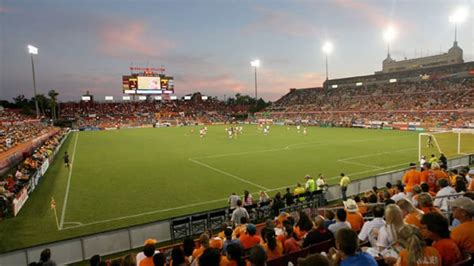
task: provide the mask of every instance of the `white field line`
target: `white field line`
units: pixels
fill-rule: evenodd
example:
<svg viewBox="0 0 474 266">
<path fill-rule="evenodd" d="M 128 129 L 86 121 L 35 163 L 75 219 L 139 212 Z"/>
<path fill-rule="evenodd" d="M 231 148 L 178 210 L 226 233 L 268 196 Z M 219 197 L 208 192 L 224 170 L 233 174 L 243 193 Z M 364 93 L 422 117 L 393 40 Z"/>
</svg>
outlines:
<svg viewBox="0 0 474 266">
<path fill-rule="evenodd" d="M 265 187 L 250 181 L 234 175 L 232 174 L 206 164 L 190 158 L 191 159 L 187 159 L 190 161 L 197 164 L 215 171 L 220 173 L 234 178 L 242 182 L 247 183 L 254 186 L 258 187 L 265 190 L 267 190 L 269 189 Z"/>
<path fill-rule="evenodd" d="M 70 186 L 71 177 L 72 175 L 72 171 L 74 164 L 74 160 L 76 152 L 77 142 L 78 142 L 79 132 L 77 132 L 76 138 L 73 150 L 73 152 L 70 165 L 68 178 L 67 182 L 66 191 L 61 214 L 60 225 L 60 230 L 63 228 L 65 216 L 66 209 L 68 198 Z"/>
<path fill-rule="evenodd" d="M 390 154 L 407 151 L 416 150 L 416 148 L 410 148 L 408 149 L 403 149 L 395 151 L 383 152 L 358 156 L 350 157 L 340 159 L 336 160 L 339 162 L 356 165 L 373 168 L 378 169 L 384 169 L 384 168 L 379 166 L 368 164 L 361 163 L 350 161 L 353 159 L 366 158 L 381 155 Z"/>
<path fill-rule="evenodd" d="M 312 144 L 319 144 L 328 143 L 327 141 L 325 142 L 311 142 L 289 145 L 282 148 L 265 150 L 247 152 L 222 154 L 192 158 L 188 158 L 188 160 L 205 167 L 237 179 L 241 181 L 261 188 L 268 192 L 284 189 L 288 187 L 292 187 L 292 185 L 271 189 L 264 187 L 221 170 L 195 160 L 197 159 L 214 158 L 238 155 L 243 155 L 248 154 L 282 150 L 286 150 L 290 147 Z M 61 226 L 60 230 L 64 230 L 88 226 L 91 225 L 116 221 L 139 217 L 153 214 L 198 206 L 227 200 L 228 198 L 220 199 L 196 203 L 170 208 L 151 211 L 127 216 L 101 220 L 89 223 L 71 222 L 66 223 L 78 224 L 73 226 L 69 226 L 65 228 Z M 405 163 L 379 168 L 381 169 L 374 169 L 347 174 L 351 176 L 372 172 L 379 170 L 388 169 L 398 166 L 406 165 L 409 163 Z M 387 139 L 385 138 L 373 138 L 347 142 L 337 142 L 340 143 L 353 143 L 369 141 L 381 139 Z M 325 180 L 331 180 L 336 178 L 340 178 L 340 176 L 330 177 Z M 343 158 L 344 160 L 353 158 L 351 157 Z M 404 138 L 402 137 L 397 137 L 391 139 Z M 251 193 L 252 194 L 259 193 L 259 191 Z M 370 154 L 369 156 L 374 156 L 374 154 Z"/>
<path fill-rule="evenodd" d="M 114 218 L 102 220 L 97 221 L 89 223 L 71 222 L 66 222 L 73 224 L 78 224 L 73 226 L 69 226 L 65 228 L 61 228 L 60 230 L 64 230 L 82 227 L 103 223 L 122 220 L 139 217 L 158 213 L 165 212 L 193 207 L 224 201 L 228 200 L 228 198 L 219 199 L 202 202 L 185 205 L 180 206 L 176 207 L 157 210 L 146 212 L 136 214 L 132 215 Z M 269 189 L 264 190 L 268 192 L 276 191 L 284 189 L 288 187 L 293 188 L 294 184 L 290 185 L 277 188 Z M 373 169 L 365 171 L 357 172 L 347 174 L 350 176 L 376 171 L 378 169 Z M 385 167 L 382 169 L 387 169 L 392 168 L 398 166 L 406 165 L 409 163 L 399 164 Z M 336 176 L 325 179 L 329 180 L 337 178 L 340 178 L 340 176 Z M 259 191 L 255 192 L 250 193 L 252 194 L 260 193 Z"/>
<path fill-rule="evenodd" d="M 347 161 L 345 160 L 341 159 L 336 161 L 343 163 L 356 165 L 361 166 L 377 169 L 382 169 L 381 167 L 373 165 L 366 164 L 349 161 Z"/>
</svg>

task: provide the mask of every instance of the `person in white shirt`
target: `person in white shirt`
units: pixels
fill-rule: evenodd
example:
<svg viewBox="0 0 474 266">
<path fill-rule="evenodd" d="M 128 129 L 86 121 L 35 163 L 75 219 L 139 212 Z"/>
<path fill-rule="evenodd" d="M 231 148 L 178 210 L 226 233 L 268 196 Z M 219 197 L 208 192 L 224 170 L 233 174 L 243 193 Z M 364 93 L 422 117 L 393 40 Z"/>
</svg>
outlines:
<svg viewBox="0 0 474 266">
<path fill-rule="evenodd" d="M 319 174 L 319 176 L 317 180 L 316 181 L 317 190 L 325 190 L 325 188 L 327 185 L 323 175 L 321 174 Z"/>
<path fill-rule="evenodd" d="M 138 253 L 136 256 L 136 265 L 140 265 L 140 262 L 144 259 L 148 257 L 152 256 L 157 253 L 159 253 L 159 249 L 158 251 L 155 247 L 157 240 L 153 239 L 147 239 L 144 244 L 143 251 Z"/>
<path fill-rule="evenodd" d="M 437 183 L 440 188 L 440 190 L 438 191 L 434 200 L 434 206 L 438 207 L 441 210 L 447 212 L 448 210 L 448 200 L 453 200 L 455 196 L 451 197 L 445 197 L 452 194 L 456 193 L 455 189 L 450 186 L 448 180 L 444 178 L 437 180 Z M 444 196 L 444 197 L 440 197 L 440 196 Z"/>
<path fill-rule="evenodd" d="M 230 205 L 230 209 L 232 210 L 236 208 L 237 206 L 237 201 L 240 200 L 240 196 L 236 195 L 235 191 L 234 193 L 231 194 L 228 200 L 228 202 Z"/>
<path fill-rule="evenodd" d="M 403 185 L 399 184 L 395 186 L 396 192 L 391 198 L 395 203 L 398 201 L 402 199 L 405 199 L 409 200 L 409 199 L 405 193 L 404 194 L 404 189 Z"/>
<path fill-rule="evenodd" d="M 376 236 L 378 233 L 379 229 L 385 225 L 385 222 L 383 218 L 384 214 L 384 208 L 382 205 L 378 205 L 373 208 L 374 219 L 371 221 L 364 223 L 364 224 L 358 236 L 359 240 L 363 242 L 369 240 L 370 243 L 372 247 L 376 247 Z"/>
<path fill-rule="evenodd" d="M 423 155 L 422 154 L 420 161 L 420 167 L 422 167 L 426 162 L 426 157 Z"/>
<path fill-rule="evenodd" d="M 379 232 L 377 238 L 376 245 L 381 251 L 391 246 L 398 241 L 398 234 L 400 230 L 405 224 L 403 220 L 403 215 L 401 209 L 397 205 L 393 204 L 389 204 L 385 209 L 385 220 L 386 224 L 384 226 L 380 227 Z"/>
</svg>

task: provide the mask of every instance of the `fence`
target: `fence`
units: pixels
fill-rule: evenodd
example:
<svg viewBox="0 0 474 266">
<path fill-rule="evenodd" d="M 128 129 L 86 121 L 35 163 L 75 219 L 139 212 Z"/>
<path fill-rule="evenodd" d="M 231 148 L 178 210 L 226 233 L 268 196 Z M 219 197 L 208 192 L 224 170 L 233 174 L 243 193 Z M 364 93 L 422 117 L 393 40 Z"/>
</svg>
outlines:
<svg viewBox="0 0 474 266">
<path fill-rule="evenodd" d="M 106 255 L 129 250 L 141 247 L 146 239 L 153 238 L 157 239 L 161 242 L 172 241 L 172 223 L 181 217 L 144 224 L 75 238 L 36 246 L 6 253 L 0 255 L 0 266 L 7 265 L 26 265 L 30 262 L 38 260 L 42 250 L 46 248 L 50 248 L 53 255 L 53 259 L 59 264 L 64 264 L 87 260 L 94 254 Z M 401 179 L 406 169 L 384 173 L 377 175 L 354 181 L 349 185 L 347 195 L 356 195 L 372 189 L 373 186 L 384 187 L 387 182 L 394 182 Z M 449 168 L 468 165 L 474 161 L 474 154 L 452 159 L 448 161 Z M 340 199 L 341 194 L 339 186 L 335 185 L 329 187 L 325 197 L 329 201 Z M 210 214 L 220 210 L 214 210 L 211 212 L 207 212 L 208 217 L 213 216 Z M 193 214 L 186 217 L 196 216 L 199 214 Z M 228 209 L 224 208 L 220 211 Z"/>
</svg>

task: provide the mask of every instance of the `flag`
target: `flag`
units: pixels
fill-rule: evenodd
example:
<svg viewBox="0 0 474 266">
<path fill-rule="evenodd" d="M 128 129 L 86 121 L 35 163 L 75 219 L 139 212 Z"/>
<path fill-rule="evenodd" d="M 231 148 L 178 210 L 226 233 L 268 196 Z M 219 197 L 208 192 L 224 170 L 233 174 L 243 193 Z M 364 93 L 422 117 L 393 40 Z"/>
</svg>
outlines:
<svg viewBox="0 0 474 266">
<path fill-rule="evenodd" d="M 55 209 L 56 207 L 56 203 L 53 197 L 51 200 L 51 210 Z"/>
</svg>

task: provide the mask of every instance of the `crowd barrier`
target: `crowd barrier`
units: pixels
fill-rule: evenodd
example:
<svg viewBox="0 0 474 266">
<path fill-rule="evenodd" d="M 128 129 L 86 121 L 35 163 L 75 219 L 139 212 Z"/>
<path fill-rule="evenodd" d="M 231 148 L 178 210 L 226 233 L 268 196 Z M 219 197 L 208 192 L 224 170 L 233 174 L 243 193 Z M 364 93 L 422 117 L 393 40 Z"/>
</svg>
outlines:
<svg viewBox="0 0 474 266">
<path fill-rule="evenodd" d="M 6 253 L 0 254 L 0 265 L 26 265 L 30 262 L 39 260 L 40 252 L 46 248 L 50 248 L 52 253 L 52 258 L 59 264 L 67 264 L 90 259 L 91 256 L 96 254 L 105 255 L 122 252 L 141 247 L 146 239 L 152 238 L 156 239 L 161 243 L 172 240 L 171 223 L 178 218 L 171 218 L 169 219 L 103 232 L 31 247 Z M 347 192 L 347 196 L 359 194 L 372 189 L 373 185 L 379 188 L 385 187 L 386 182 L 395 182 L 401 179 L 406 169 L 402 169 L 396 171 L 388 172 L 358 180 L 353 181 L 349 186 Z M 447 162 L 450 168 L 469 165 L 474 159 L 474 154 L 451 159 Z M 326 195 L 326 200 L 331 201 L 337 200 L 341 198 L 340 186 L 333 185 L 328 188 Z M 197 214 L 192 214 L 187 217 L 195 216 Z"/>
</svg>

